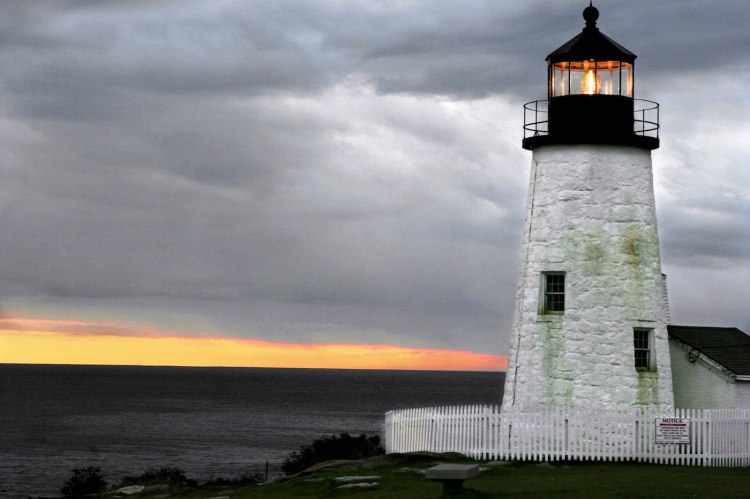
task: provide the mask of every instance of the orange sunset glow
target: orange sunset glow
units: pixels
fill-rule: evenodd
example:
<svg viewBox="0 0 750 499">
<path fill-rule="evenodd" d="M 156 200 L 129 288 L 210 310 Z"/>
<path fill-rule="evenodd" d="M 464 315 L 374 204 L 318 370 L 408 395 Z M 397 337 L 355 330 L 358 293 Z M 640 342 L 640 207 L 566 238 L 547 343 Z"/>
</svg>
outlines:
<svg viewBox="0 0 750 499">
<path fill-rule="evenodd" d="M 507 357 L 503 356 L 455 350 L 405 347 L 389 345 L 345 344 L 304 344 L 273 342 L 250 339 L 200 336 L 196 337 L 181 336 L 175 333 L 143 332 L 134 331 L 128 326 L 106 323 L 26 318 L 16 319 L 0 318 L 0 363 L 138 365 L 323 368 L 500 371 L 507 369 Z"/>
</svg>

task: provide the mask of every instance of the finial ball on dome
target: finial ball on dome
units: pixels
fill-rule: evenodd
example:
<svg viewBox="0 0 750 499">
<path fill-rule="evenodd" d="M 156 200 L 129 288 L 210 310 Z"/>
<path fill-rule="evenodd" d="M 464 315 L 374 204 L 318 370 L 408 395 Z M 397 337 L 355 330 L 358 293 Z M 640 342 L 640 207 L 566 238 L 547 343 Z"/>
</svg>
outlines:
<svg viewBox="0 0 750 499">
<path fill-rule="evenodd" d="M 590 6 L 586 7 L 583 12 L 583 16 L 584 20 L 588 23 L 595 23 L 599 16 L 599 12 L 597 8 L 593 7 L 590 3 Z"/>
</svg>

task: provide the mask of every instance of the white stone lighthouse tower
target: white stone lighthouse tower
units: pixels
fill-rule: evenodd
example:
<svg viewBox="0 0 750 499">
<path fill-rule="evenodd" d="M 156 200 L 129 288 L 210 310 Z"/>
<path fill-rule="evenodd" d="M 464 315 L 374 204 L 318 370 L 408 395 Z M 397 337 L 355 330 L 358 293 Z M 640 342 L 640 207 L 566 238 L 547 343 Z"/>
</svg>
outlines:
<svg viewBox="0 0 750 499">
<path fill-rule="evenodd" d="M 533 151 L 521 261 L 512 338 L 503 401 L 503 410 L 549 407 L 616 409 L 620 408 L 673 407 L 673 398 L 664 295 L 653 189 L 651 150 L 658 148 L 658 104 L 634 99 L 634 54 L 600 32 L 596 25 L 598 10 L 590 5 L 583 14 L 586 24 L 582 32 L 548 56 L 548 101 L 537 101 L 526 104 L 524 149 Z"/>
</svg>

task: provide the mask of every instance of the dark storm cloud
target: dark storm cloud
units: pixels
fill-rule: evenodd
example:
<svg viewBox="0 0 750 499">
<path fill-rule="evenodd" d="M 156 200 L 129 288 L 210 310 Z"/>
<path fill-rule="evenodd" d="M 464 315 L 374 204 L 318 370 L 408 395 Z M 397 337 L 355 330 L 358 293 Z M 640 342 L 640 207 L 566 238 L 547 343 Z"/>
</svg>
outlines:
<svg viewBox="0 0 750 499">
<path fill-rule="evenodd" d="M 509 329 L 528 170 L 528 156 L 520 150 L 521 102 L 544 97 L 546 55 L 581 30 L 583 2 L 213 2 L 37 2 L 5 2 L 0 20 L 0 172 L 0 277 L 7 304 L 32 300 L 58 306 L 96 308 L 153 319 L 179 316 L 224 333 L 290 341 L 383 342 L 501 352 Z M 747 261 L 747 204 L 746 151 L 739 138 L 720 140 L 708 130 L 747 131 L 747 8 L 743 2 L 598 2 L 601 30 L 638 54 L 638 93 L 663 102 L 663 148 L 654 153 L 664 260 L 680 272 L 711 268 L 740 269 Z M 747 323 L 746 315 L 723 307 L 739 327 Z M 735 70 L 728 78 L 714 76 L 729 67 Z M 735 282 L 732 295 L 748 290 Z"/>
<path fill-rule="evenodd" d="M 0 35 L 8 57 L 26 63 L 5 65 L 3 79 L 6 90 L 30 99 L 21 102 L 21 112 L 69 112 L 87 101 L 89 110 L 100 108 L 107 99 L 128 99 L 122 89 L 169 93 L 209 92 L 248 93 L 290 90 L 315 91 L 352 73 L 364 74 L 382 92 L 439 93 L 467 98 L 512 92 L 524 99 L 534 87 L 543 92 L 544 56 L 581 29 L 583 22 L 574 2 L 531 2 L 523 8 L 503 6 L 494 2 L 444 3 L 343 4 L 324 2 L 256 2 L 246 6 L 208 2 L 150 3 L 113 2 L 109 5 L 53 2 L 42 8 L 34 1 L 30 13 L 15 4 Z M 628 47 L 642 56 L 645 78 L 652 79 L 677 71 L 682 73 L 723 68 L 747 60 L 744 52 L 750 41 L 745 25 L 749 18 L 742 2 L 721 2 L 706 15 L 706 2 L 603 2 L 600 6 L 605 32 L 617 39 L 629 39 Z"/>
<path fill-rule="evenodd" d="M 6 65 L 3 80 L 4 89 L 17 97 L 15 110 L 22 115 L 59 119 L 116 118 L 122 105 L 127 106 L 140 99 L 139 93 L 171 94 L 190 93 L 252 93 L 290 89 L 314 90 L 332 79 L 337 61 L 323 54 L 313 54 L 307 44 L 292 22 L 287 27 L 285 9 L 272 3 L 260 4 L 256 10 L 245 9 L 237 14 L 228 9 L 213 9 L 212 2 L 187 4 L 143 3 L 138 10 L 129 2 L 119 2 L 118 8 L 96 5 L 87 9 L 77 4 L 72 9 L 54 8 L 45 15 L 28 16 L 23 26 L 10 26 L 2 32 L 7 60 L 20 62 Z"/>
</svg>

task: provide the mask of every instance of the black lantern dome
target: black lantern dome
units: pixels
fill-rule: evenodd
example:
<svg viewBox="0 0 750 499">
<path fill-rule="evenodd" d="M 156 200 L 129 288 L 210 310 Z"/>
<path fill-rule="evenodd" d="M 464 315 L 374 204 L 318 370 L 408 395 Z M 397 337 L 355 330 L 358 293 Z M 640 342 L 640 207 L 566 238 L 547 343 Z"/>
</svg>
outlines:
<svg viewBox="0 0 750 499">
<path fill-rule="evenodd" d="M 548 55 L 548 101 L 535 101 L 525 105 L 525 136 L 522 147 L 529 149 L 548 144 L 580 144 L 585 143 L 623 145 L 632 145 L 652 150 L 659 146 L 658 131 L 658 104 L 640 100 L 637 111 L 634 96 L 634 62 L 637 56 L 601 32 L 596 24 L 600 12 L 590 4 L 583 13 L 586 24 L 581 33 Z"/>
</svg>

